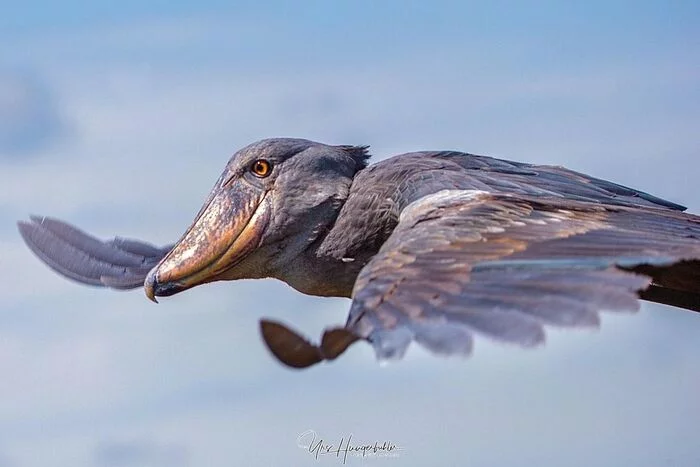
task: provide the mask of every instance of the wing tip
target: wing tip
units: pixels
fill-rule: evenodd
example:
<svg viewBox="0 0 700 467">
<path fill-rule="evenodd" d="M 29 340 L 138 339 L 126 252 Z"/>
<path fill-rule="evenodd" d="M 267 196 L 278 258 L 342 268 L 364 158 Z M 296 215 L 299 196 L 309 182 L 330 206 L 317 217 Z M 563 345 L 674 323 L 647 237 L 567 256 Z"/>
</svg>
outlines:
<svg viewBox="0 0 700 467">
<path fill-rule="evenodd" d="M 260 331 L 267 348 L 280 362 L 289 367 L 297 369 L 303 369 L 321 362 L 333 360 L 346 351 L 349 346 L 362 338 L 345 327 L 327 329 L 323 334 L 320 345 L 313 344 L 301 335 L 280 322 L 263 319 L 260 322 Z"/>
<path fill-rule="evenodd" d="M 29 215 L 29 220 L 22 219 L 16 221 L 16 224 L 22 237 L 26 240 L 26 235 L 31 228 L 35 228 L 35 225 L 41 217 L 36 215 Z"/>
<path fill-rule="evenodd" d="M 298 369 L 306 368 L 322 361 L 323 357 L 318 347 L 312 344 L 305 338 L 281 323 L 273 320 L 262 319 L 260 322 L 260 331 L 263 339 L 268 349 L 278 361 L 291 368 Z"/>
</svg>

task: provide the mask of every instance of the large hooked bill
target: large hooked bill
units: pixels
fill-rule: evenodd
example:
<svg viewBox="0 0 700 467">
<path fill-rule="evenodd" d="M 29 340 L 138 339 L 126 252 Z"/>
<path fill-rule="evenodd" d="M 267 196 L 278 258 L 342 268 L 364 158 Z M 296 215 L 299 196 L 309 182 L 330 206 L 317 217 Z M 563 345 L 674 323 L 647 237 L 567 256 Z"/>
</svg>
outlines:
<svg viewBox="0 0 700 467">
<path fill-rule="evenodd" d="M 157 296 L 169 296 L 201 284 L 222 279 L 222 274 L 233 268 L 258 247 L 260 240 L 269 220 L 270 208 L 267 193 L 241 182 L 231 187 L 215 187 L 214 192 L 193 223 L 173 248 L 149 273 L 144 283 L 145 294 L 154 302 Z"/>
</svg>

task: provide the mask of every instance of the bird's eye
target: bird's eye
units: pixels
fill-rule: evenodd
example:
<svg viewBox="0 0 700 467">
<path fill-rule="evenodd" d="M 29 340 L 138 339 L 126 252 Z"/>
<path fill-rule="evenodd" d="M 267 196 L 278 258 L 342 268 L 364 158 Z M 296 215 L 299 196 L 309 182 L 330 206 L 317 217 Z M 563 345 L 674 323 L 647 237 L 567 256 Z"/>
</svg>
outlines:
<svg viewBox="0 0 700 467">
<path fill-rule="evenodd" d="M 266 160 L 261 159 L 255 161 L 251 166 L 251 170 L 253 173 L 255 175 L 262 178 L 266 177 L 270 175 L 272 171 L 272 166 L 270 162 Z"/>
</svg>

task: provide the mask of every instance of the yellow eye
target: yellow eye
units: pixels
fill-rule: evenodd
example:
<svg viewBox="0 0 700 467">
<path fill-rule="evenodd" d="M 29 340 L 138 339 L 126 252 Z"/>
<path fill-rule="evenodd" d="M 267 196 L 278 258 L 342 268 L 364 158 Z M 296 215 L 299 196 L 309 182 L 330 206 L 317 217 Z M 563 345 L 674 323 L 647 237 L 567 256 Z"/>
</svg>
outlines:
<svg viewBox="0 0 700 467">
<path fill-rule="evenodd" d="M 255 161 L 251 166 L 251 170 L 253 173 L 255 175 L 262 178 L 266 177 L 270 175 L 272 171 L 272 167 L 271 163 L 266 160 L 259 159 Z"/>
</svg>

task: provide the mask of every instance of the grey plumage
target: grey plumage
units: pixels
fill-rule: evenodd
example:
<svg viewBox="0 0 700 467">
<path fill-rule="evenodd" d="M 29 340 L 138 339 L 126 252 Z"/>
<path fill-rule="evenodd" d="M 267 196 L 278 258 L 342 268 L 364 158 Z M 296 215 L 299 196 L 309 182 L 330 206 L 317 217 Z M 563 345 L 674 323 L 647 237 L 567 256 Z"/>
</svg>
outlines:
<svg viewBox="0 0 700 467">
<path fill-rule="evenodd" d="M 61 274 L 80 283 L 97 286 L 104 286 L 120 289 L 130 289 L 141 287 L 147 274 L 173 246 L 171 245 L 161 248 L 143 242 L 117 237 L 107 241 L 102 241 L 62 221 L 48 217 L 30 216 L 30 222 L 22 221 L 18 222 L 18 227 L 23 238 L 31 250 L 50 267 Z"/>
<path fill-rule="evenodd" d="M 366 147 L 329 146 L 304 140 L 274 139 L 253 144 L 234 155 L 190 229 L 176 245 L 159 248 L 134 240 L 100 241 L 58 220 L 33 217 L 30 222 L 20 222 L 20 232 L 32 251 L 58 272 L 81 283 L 131 289 L 145 283 L 149 296 L 171 294 L 205 282 L 250 277 L 276 277 L 305 293 L 353 298 L 346 326 L 329 329 L 317 347 L 280 323 L 262 321 L 262 334 L 272 353 L 289 366 L 302 367 L 338 356 L 357 339 L 371 342 L 379 358 L 399 358 L 413 341 L 436 353 L 468 355 L 472 350 L 474 333 L 527 347 L 544 341 L 544 326 L 585 327 L 598 326 L 600 311 L 635 311 L 641 298 L 700 312 L 700 217 L 682 212 L 684 207 L 640 191 L 559 167 L 531 165 L 452 151 L 419 152 L 400 155 L 366 167 Z M 273 170 L 262 176 L 250 176 L 251 162 L 269 161 Z M 221 215 L 234 220 L 240 232 L 226 236 L 229 221 L 219 223 Z M 222 244 L 198 245 L 206 237 Z"/>
</svg>

